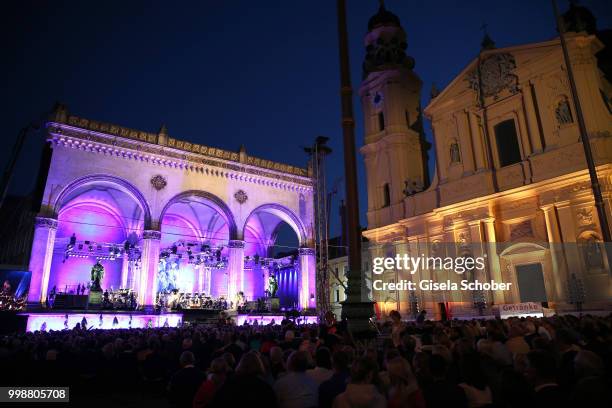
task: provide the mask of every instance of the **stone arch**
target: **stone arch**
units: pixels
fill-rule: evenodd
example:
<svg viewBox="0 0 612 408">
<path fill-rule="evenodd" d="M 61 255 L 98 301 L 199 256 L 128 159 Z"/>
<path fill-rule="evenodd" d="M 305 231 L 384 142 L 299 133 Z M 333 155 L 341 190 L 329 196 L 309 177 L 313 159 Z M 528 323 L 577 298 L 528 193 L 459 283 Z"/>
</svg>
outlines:
<svg viewBox="0 0 612 408">
<path fill-rule="evenodd" d="M 554 301 L 561 289 L 560 287 L 561 283 L 552 266 L 549 247 L 533 242 L 514 242 L 507 245 L 499 254 L 501 271 L 501 282 L 512 283 L 511 287 L 509 292 L 505 292 L 505 301 L 508 303 L 519 303 L 521 298 L 519 287 L 518 274 L 518 268 L 532 264 L 540 264 L 542 275 L 544 279 L 544 285 L 548 301 Z"/>
<path fill-rule="evenodd" d="M 253 215 L 259 212 L 263 212 L 275 215 L 290 226 L 294 231 L 298 237 L 299 245 L 302 246 L 306 245 L 308 241 L 308 237 L 306 233 L 306 230 L 300 219 L 290 210 L 282 205 L 270 203 L 271 204 L 264 204 L 252 210 L 245 220 L 242 230 L 243 235 L 249 220 Z"/>
<path fill-rule="evenodd" d="M 53 207 L 53 217 L 57 218 L 60 211 L 65 204 L 70 195 L 78 189 L 84 186 L 102 182 L 112 184 L 117 187 L 137 202 L 138 202 L 143 212 L 144 224 L 144 230 L 151 229 L 151 213 L 149 205 L 144 196 L 136 187 L 124 179 L 114 176 L 106 174 L 92 174 L 76 179 L 62 189 L 56 198 Z"/>
<path fill-rule="evenodd" d="M 159 223 L 160 225 L 167 211 L 172 205 L 193 197 L 201 198 L 206 201 L 209 206 L 219 213 L 223 215 L 228 225 L 229 233 L 229 239 L 232 240 L 238 239 L 238 229 L 233 214 L 228 206 L 222 199 L 211 193 L 200 190 L 189 190 L 178 194 L 173 197 L 166 203 L 159 216 Z"/>
</svg>

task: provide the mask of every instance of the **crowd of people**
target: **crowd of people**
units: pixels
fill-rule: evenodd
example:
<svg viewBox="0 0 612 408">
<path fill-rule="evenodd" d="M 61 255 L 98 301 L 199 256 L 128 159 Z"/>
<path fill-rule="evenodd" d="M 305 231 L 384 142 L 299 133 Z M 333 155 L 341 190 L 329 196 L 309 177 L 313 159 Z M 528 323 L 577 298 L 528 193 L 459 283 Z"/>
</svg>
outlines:
<svg viewBox="0 0 612 408">
<path fill-rule="evenodd" d="M 300 326 L 287 319 L 280 325 L 259 326 L 203 325 L 141 329 L 93 330 L 76 329 L 50 332 L 21 333 L 2 337 L 0 341 L 1 385 L 19 385 L 70 386 L 71 400 L 82 398 L 106 402 L 108 406 L 128 405 L 129 396 L 135 396 L 133 406 L 147 406 L 198 407 L 403 407 L 407 408 L 470 407 L 611 407 L 612 316 L 556 316 L 544 318 L 513 318 L 505 320 L 435 321 L 404 322 L 395 311 L 388 321 L 380 324 L 378 334 L 364 339 L 353 339 L 343 322 Z M 112 399 L 122 395 L 121 403 Z"/>
</svg>

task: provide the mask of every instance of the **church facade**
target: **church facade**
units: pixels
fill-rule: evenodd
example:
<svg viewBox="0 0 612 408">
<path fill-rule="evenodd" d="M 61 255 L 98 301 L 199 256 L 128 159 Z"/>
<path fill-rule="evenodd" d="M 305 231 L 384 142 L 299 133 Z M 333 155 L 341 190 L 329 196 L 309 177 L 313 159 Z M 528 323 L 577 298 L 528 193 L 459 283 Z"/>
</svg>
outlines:
<svg viewBox="0 0 612 408">
<path fill-rule="evenodd" d="M 365 41 L 364 77 L 360 90 L 365 123 L 365 140 L 361 152 L 365 160 L 368 193 L 367 230 L 364 234 L 370 241 L 370 256 L 457 254 L 465 253 L 486 258 L 486 267 L 470 279 L 513 283 L 508 291 L 495 290 L 477 294 L 459 291 L 406 291 L 372 290 L 372 297 L 382 311 L 399 310 L 404 316 L 425 308 L 431 317 L 471 315 L 478 313 L 476 304 L 487 306 L 537 301 L 557 311 L 575 310 L 578 302 L 584 309 L 610 309 L 612 305 L 612 274 L 601 244 L 602 238 L 573 101 L 559 38 L 547 41 L 497 49 L 486 35 L 481 52 L 441 92 L 433 91 L 429 104 L 421 110 L 420 104 L 422 83 L 414 70 L 414 60 L 405 54 L 406 38 L 398 18 L 383 8 L 371 19 Z M 598 65 L 598 54 L 605 46 L 590 26 L 583 26 L 565 35 L 605 203 L 608 219 L 612 219 L 612 86 Z M 411 276 L 390 268 L 378 277 L 386 282 L 399 282 L 404 279 L 460 282 L 465 276 L 423 268 Z M 427 179 L 428 146 L 423 133 L 423 117 L 431 122 L 435 171 L 431 181 Z"/>
<path fill-rule="evenodd" d="M 273 162 L 248 155 L 245 149 L 233 152 L 170 138 L 165 126 L 157 133 L 145 132 L 70 115 L 63 106 L 57 106 L 46 126 L 51 155 L 41 207 L 36 220 L 30 261 L 31 283 L 28 298 L 30 304 L 45 304 L 50 293 L 80 293 L 91 280 L 93 265 L 101 264 L 100 284 L 104 290 L 127 290 L 135 292 L 139 308 L 152 308 L 158 300 L 158 294 L 174 291 L 224 298 L 233 303 L 240 292 L 244 300 L 256 300 L 265 296 L 270 274 L 275 275 L 280 297 L 284 298 L 286 308 L 308 309 L 316 306 L 315 279 L 315 257 L 313 237 L 313 179 L 308 169 Z M 297 236 L 299 251 L 297 256 L 275 260 L 273 248 L 281 222 L 288 224 Z"/>
</svg>

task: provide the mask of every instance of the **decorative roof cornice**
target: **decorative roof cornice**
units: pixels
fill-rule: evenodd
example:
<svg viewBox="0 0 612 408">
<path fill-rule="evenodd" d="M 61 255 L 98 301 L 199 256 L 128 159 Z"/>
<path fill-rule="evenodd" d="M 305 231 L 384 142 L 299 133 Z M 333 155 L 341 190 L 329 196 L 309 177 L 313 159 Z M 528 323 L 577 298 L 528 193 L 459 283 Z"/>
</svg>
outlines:
<svg viewBox="0 0 612 408">
<path fill-rule="evenodd" d="M 268 170 L 249 162 L 245 163 L 225 158 L 225 154 L 239 154 L 209 147 L 208 154 L 191 152 L 175 147 L 157 145 L 148 141 L 153 134 L 135 131 L 136 137 L 115 136 L 111 134 L 85 129 L 75 126 L 54 122 L 48 122 L 47 127 L 49 136 L 48 140 L 53 144 L 102 154 L 115 156 L 130 160 L 135 160 L 166 167 L 178 168 L 203 174 L 233 179 L 293 191 L 312 191 L 313 183 L 311 177 L 296 175 L 288 171 L 272 169 Z M 274 165 L 283 166 L 305 171 L 307 170 L 266 161 Z M 121 129 L 115 131 L 121 133 Z M 259 159 L 248 157 L 255 160 Z"/>
<path fill-rule="evenodd" d="M 68 125 L 74 128 L 80 128 L 81 130 L 97 132 L 104 134 L 148 143 L 159 146 L 164 146 L 158 143 L 158 136 L 156 133 L 146 132 L 129 128 L 70 115 L 61 123 L 55 122 L 56 125 Z M 241 162 L 239 152 L 233 152 L 217 148 L 205 146 L 168 137 L 166 146 L 190 153 L 194 153 L 203 156 L 237 162 Z M 266 169 L 308 178 L 308 169 L 262 159 L 251 156 L 246 156 L 246 164 Z"/>
</svg>

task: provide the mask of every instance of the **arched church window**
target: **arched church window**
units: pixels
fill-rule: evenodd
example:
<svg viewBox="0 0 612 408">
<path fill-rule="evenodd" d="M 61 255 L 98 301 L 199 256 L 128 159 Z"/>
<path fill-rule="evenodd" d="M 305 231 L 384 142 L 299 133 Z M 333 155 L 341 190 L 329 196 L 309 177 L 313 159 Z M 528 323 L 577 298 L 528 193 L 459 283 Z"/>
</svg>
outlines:
<svg viewBox="0 0 612 408">
<path fill-rule="evenodd" d="M 378 117 L 379 131 L 383 131 L 385 128 L 385 121 L 384 114 L 381 110 L 381 112 L 378 112 Z"/>
<path fill-rule="evenodd" d="M 521 156 L 519 142 L 514 120 L 512 118 L 507 120 L 503 121 L 494 126 L 494 130 L 500 166 L 502 167 L 514 164 L 521 161 Z"/>
<path fill-rule="evenodd" d="M 387 207 L 390 206 L 390 187 L 389 183 L 385 183 L 383 187 L 383 207 Z"/>
<path fill-rule="evenodd" d="M 450 146 L 450 159 L 452 164 L 461 162 L 461 158 L 459 145 L 456 139 L 452 139 Z"/>
<path fill-rule="evenodd" d="M 558 125 L 563 125 L 570 124 L 574 122 L 570 106 L 567 97 L 562 97 L 558 102 L 555 109 L 555 114 Z"/>
</svg>

